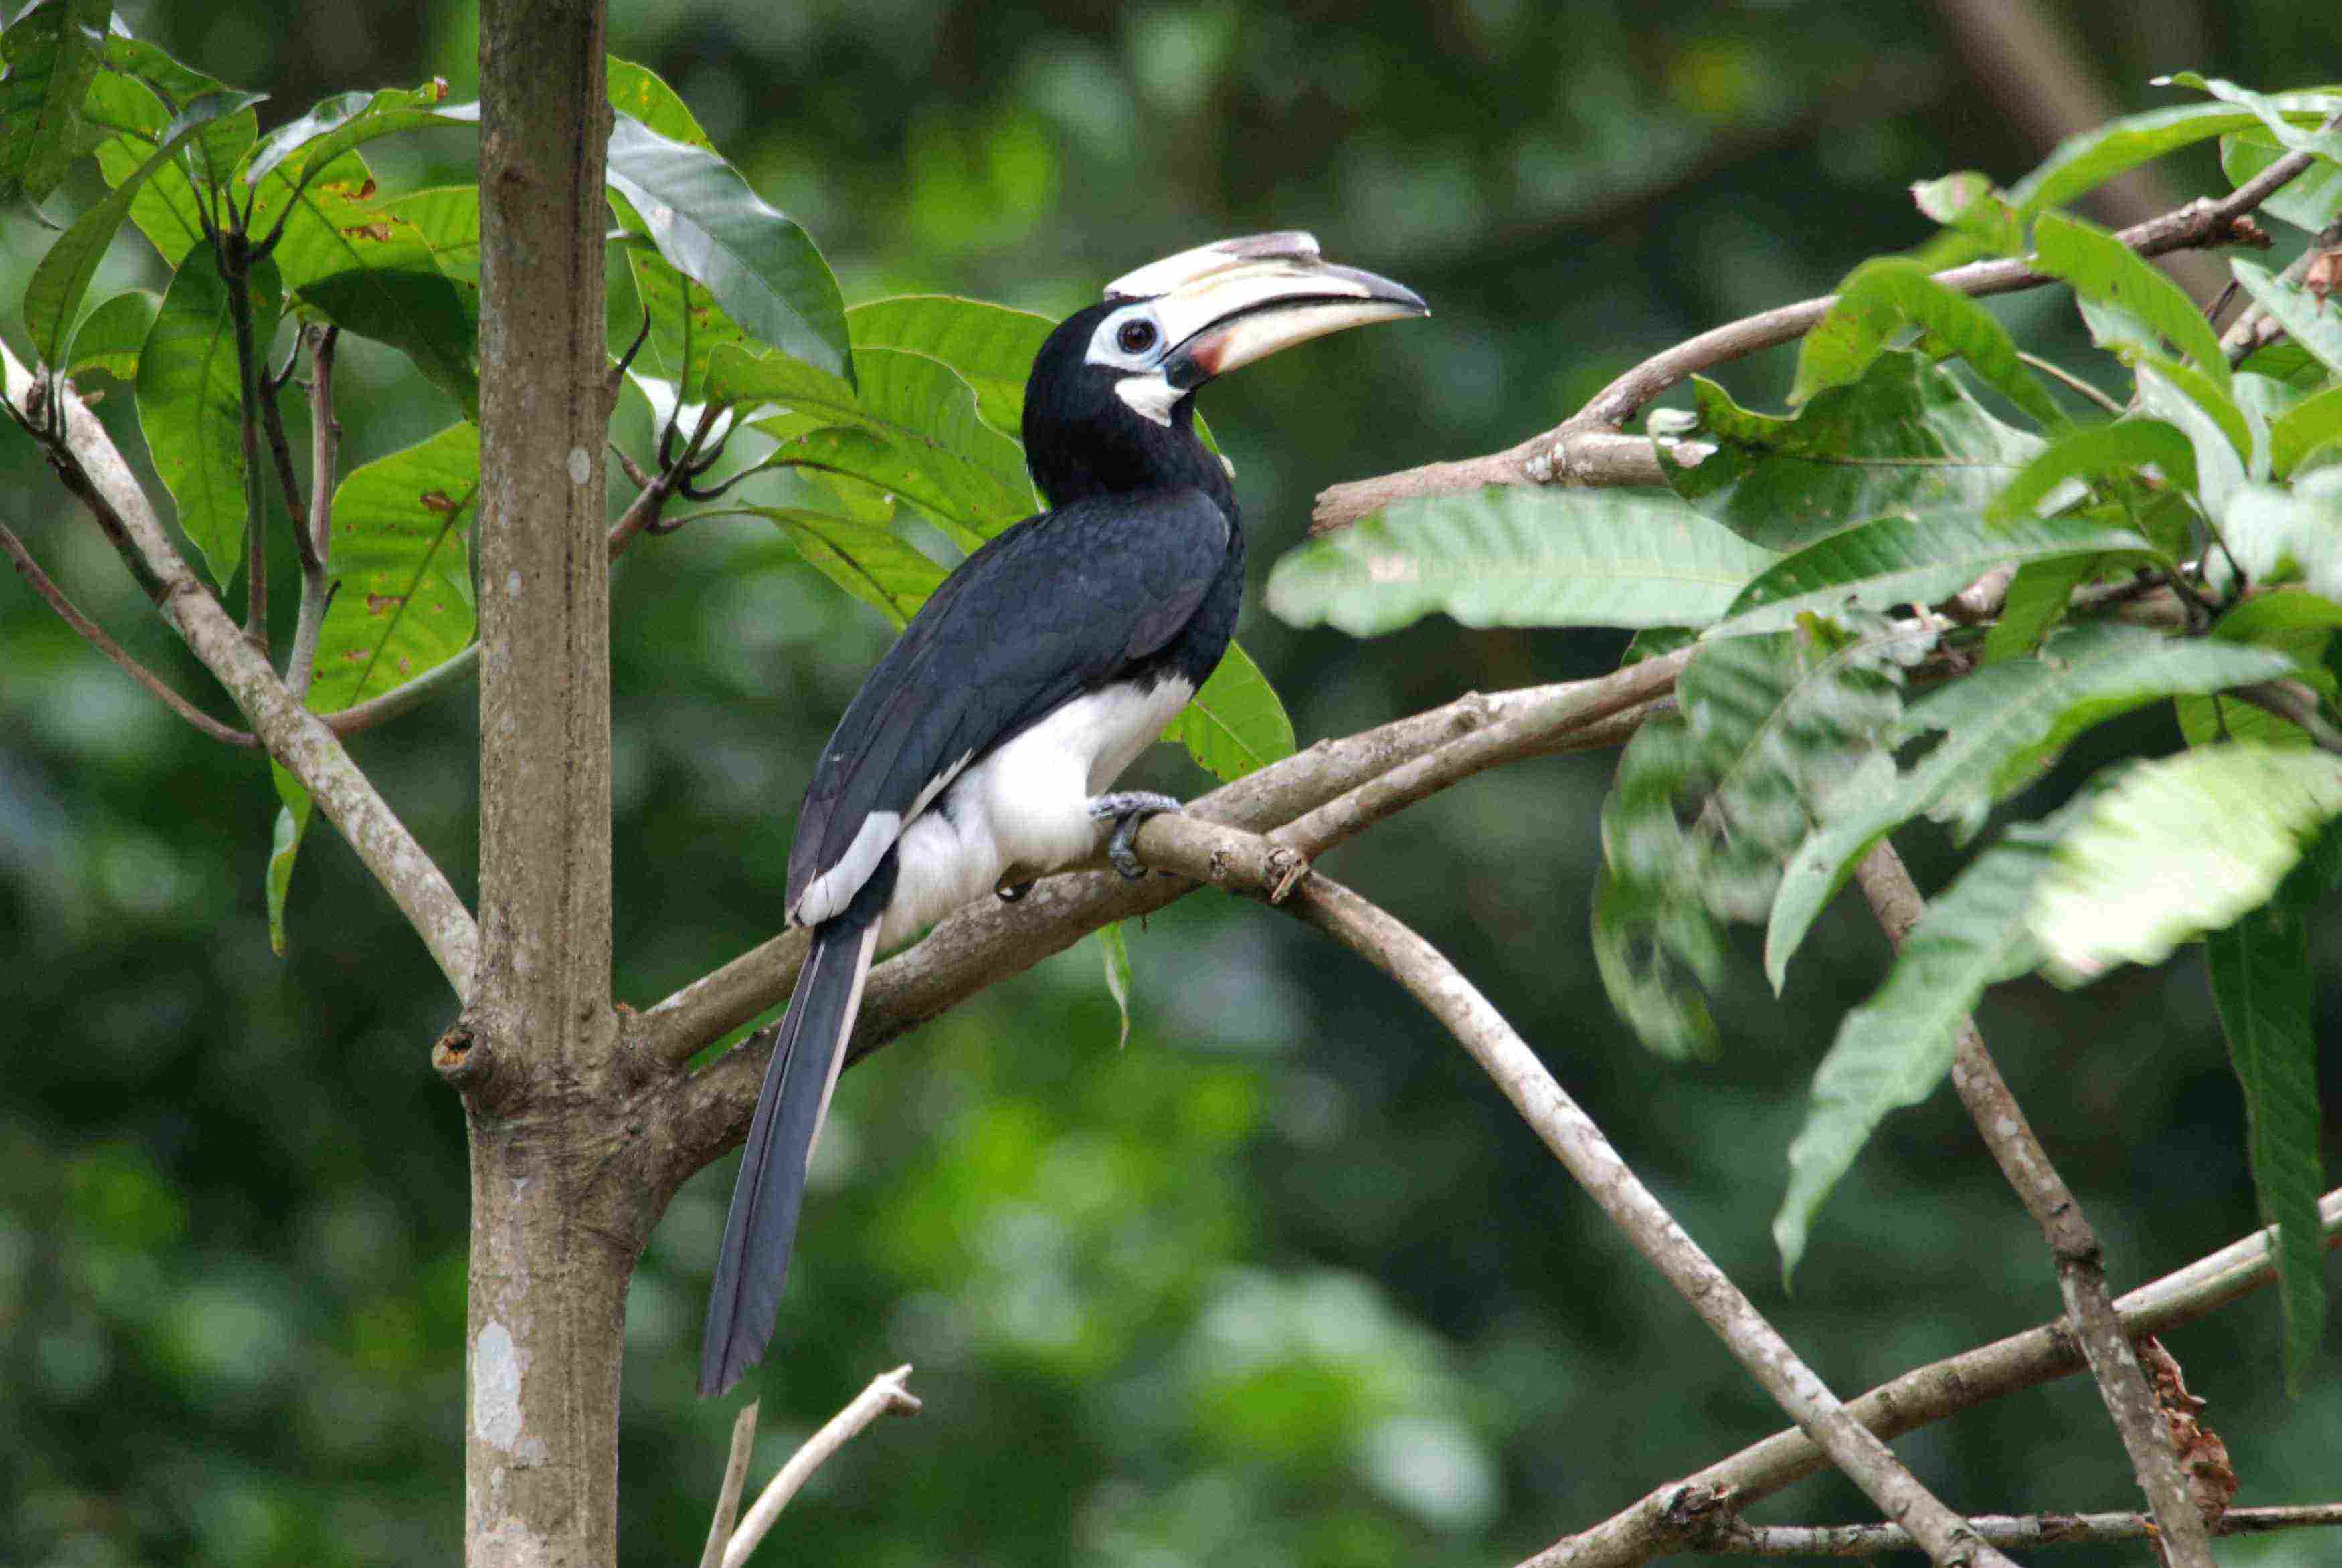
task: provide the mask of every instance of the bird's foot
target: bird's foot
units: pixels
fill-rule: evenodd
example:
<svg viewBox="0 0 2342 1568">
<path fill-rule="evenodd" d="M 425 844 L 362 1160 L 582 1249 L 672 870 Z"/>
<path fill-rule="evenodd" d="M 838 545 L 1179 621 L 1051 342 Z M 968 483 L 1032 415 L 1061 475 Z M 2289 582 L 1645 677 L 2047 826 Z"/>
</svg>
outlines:
<svg viewBox="0 0 2342 1568">
<path fill-rule="evenodd" d="M 1138 824 L 1151 815 L 1182 812 L 1182 804 L 1175 798 L 1156 792 L 1113 792 L 1090 798 L 1087 808 L 1092 819 L 1115 821 L 1116 825 L 1106 847 L 1108 860 L 1124 878 L 1136 881 L 1146 874 L 1131 844 Z"/>
</svg>

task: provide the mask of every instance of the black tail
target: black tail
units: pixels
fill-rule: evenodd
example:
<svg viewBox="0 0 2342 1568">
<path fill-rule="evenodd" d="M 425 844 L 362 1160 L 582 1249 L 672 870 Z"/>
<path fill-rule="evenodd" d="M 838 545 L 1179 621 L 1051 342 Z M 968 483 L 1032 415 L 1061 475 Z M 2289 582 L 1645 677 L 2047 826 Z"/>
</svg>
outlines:
<svg viewBox="0 0 2342 1568">
<path fill-rule="evenodd" d="M 744 1149 L 711 1291 L 705 1329 L 698 1392 L 704 1396 L 725 1393 L 762 1357 L 772 1336 L 799 1216 L 806 1169 L 858 1009 L 880 918 L 892 886 L 895 858 L 891 851 L 845 911 L 817 927 L 781 1025 Z"/>
</svg>

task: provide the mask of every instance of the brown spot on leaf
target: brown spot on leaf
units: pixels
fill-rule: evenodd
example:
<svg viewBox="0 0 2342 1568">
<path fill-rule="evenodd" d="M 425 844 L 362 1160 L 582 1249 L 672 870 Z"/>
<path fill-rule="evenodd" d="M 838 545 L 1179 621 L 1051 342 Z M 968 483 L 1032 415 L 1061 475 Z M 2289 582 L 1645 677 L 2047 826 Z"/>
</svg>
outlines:
<svg viewBox="0 0 2342 1568">
<path fill-rule="evenodd" d="M 369 614 L 378 617 L 387 614 L 405 602 L 406 596 L 402 594 L 380 594 L 370 593 L 365 595 L 366 607 Z"/>
<path fill-rule="evenodd" d="M 456 504 L 442 491 L 436 489 L 423 494 L 420 498 L 422 505 L 427 510 L 443 516 L 454 514 L 457 509 Z"/>
<path fill-rule="evenodd" d="M 2342 290 L 2342 247 L 2322 251 L 2313 259 L 2304 273 L 2303 283 L 2305 289 L 2322 302 L 2333 294 Z"/>
<path fill-rule="evenodd" d="M 396 665 L 401 674 L 410 674 L 413 667 L 411 657 L 401 655 L 395 659 Z"/>
<path fill-rule="evenodd" d="M 346 662 L 358 663 L 363 662 L 365 655 L 365 650 L 355 648 L 344 651 L 342 656 Z"/>
<path fill-rule="evenodd" d="M 394 235 L 388 221 L 378 221 L 374 223 L 345 227 L 342 233 L 353 238 L 367 239 L 385 244 L 390 243 Z"/>
</svg>

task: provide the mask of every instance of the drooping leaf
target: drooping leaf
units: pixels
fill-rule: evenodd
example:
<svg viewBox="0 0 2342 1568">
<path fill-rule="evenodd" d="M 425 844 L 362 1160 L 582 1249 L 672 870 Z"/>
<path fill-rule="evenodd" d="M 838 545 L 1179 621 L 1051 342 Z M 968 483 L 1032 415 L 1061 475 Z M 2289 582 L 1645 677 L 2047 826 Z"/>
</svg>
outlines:
<svg viewBox="0 0 2342 1568">
<path fill-rule="evenodd" d="M 350 471 L 335 489 L 333 505 L 333 569 L 340 584 L 322 629 L 309 704 L 318 712 L 336 711 L 387 691 L 450 660 L 474 639 L 475 617 L 468 563 L 468 538 L 479 480 L 479 440 L 476 426 L 462 422 L 418 444 Z"/>
<path fill-rule="evenodd" d="M 2240 744 L 2201 747 L 2127 766 L 2074 819 L 2027 912 L 2027 928 L 2045 955 L 2045 972 L 2063 984 L 2087 984 L 2117 963 L 2158 964 L 2180 943 L 2226 927 L 2266 902 L 2301 857 L 2306 841 L 2342 809 L 2342 758 L 2324 753 Z"/>
<path fill-rule="evenodd" d="M 2342 385 L 2335 385 L 2310 395 L 2296 404 L 2270 425 L 2269 439 L 2272 476 L 2281 478 L 2290 475 L 2310 452 L 2329 442 L 2342 438 Z"/>
<path fill-rule="evenodd" d="M 158 474 L 177 504 L 179 525 L 198 547 L 215 582 L 225 588 L 243 564 L 247 517 L 246 471 L 242 441 L 243 385 L 230 285 L 221 275 L 207 246 L 191 252 L 175 273 L 139 355 L 136 383 L 140 424 Z M 281 287 L 271 265 L 265 261 L 254 268 L 250 281 L 256 352 L 264 353 L 282 309 Z"/>
<path fill-rule="evenodd" d="M 919 551 L 886 530 L 830 514 L 802 508 L 753 508 L 782 528 L 809 564 L 854 596 L 881 611 L 898 629 L 904 626 L 946 575 L 945 570 Z"/>
<path fill-rule="evenodd" d="M 1709 636 L 1733 636 L 1786 629 L 1806 614 L 1832 614 L 1847 603 L 1879 612 L 1905 605 L 1932 606 L 2000 566 L 2075 555 L 2154 554 L 2150 544 L 2136 534 L 2084 519 L 2018 519 L 1989 525 L 1970 512 L 1945 512 L 1921 516 L 1887 516 L 1835 534 L 1779 559 L 1745 586 Z"/>
<path fill-rule="evenodd" d="M 1987 514 L 1994 521 L 2028 516 L 2045 501 L 2074 481 L 2097 481 L 2110 475 L 2130 475 L 2152 465 L 2166 482 L 2191 491 L 2197 484 L 2194 448 L 2178 428 L 2157 419 L 2127 419 L 2075 432 L 2057 440 L 2015 475 Z"/>
<path fill-rule="evenodd" d="M 2047 214 L 2035 226 L 2035 264 L 2039 270 L 2066 281 L 2084 303 L 2086 318 L 2098 344 L 2119 352 L 2126 347 L 2157 348 L 2167 342 L 2226 396 L 2230 394 L 2230 372 L 2217 337 L 2195 302 L 2171 280 L 2110 234 L 2063 215 Z"/>
<path fill-rule="evenodd" d="M 206 125 L 258 100 L 259 94 L 213 95 L 196 102 L 167 126 L 159 145 L 55 240 L 37 265 L 26 285 L 23 309 L 35 348 L 44 364 L 59 364 L 81 300 L 140 187 Z"/>
<path fill-rule="evenodd" d="M 827 265 L 802 227 L 764 202 L 733 166 L 705 148 L 662 135 L 627 115 L 616 115 L 608 147 L 608 181 L 639 213 L 661 254 L 678 269 L 706 284 L 726 313 L 758 339 L 851 383 L 855 373 L 841 295 Z"/>
<path fill-rule="evenodd" d="M 2260 210 L 2294 226 L 2316 235 L 2342 216 L 2342 164 L 2319 160 L 2262 202 Z M 2242 186 L 2287 154 L 2287 150 L 2263 132 L 2247 130 L 2223 137 L 2219 147 L 2223 170 L 2233 185 Z"/>
<path fill-rule="evenodd" d="M 2225 508 L 2230 496 L 2247 481 L 2243 457 L 2251 451 L 2251 436 L 2234 404 L 2225 405 L 2234 426 L 2225 424 L 2206 407 L 2207 401 L 2219 407 L 2217 394 L 2206 384 L 2188 390 L 2180 384 L 2186 368 L 2173 362 L 2157 363 L 2142 355 L 2136 367 L 2138 404 L 2145 414 L 2178 428 L 2194 450 L 2197 493 L 2206 509 L 2216 514 Z"/>
<path fill-rule="evenodd" d="M 48 0 L 23 10 L 0 35 L 0 56 L 6 67 L 0 78 L 0 205 L 45 201 L 85 147 L 82 105 L 99 65 L 111 7 L 107 0 Z"/>
<path fill-rule="evenodd" d="M 2235 277 L 2267 315 L 2336 376 L 2342 376 L 2342 310 L 2315 297 L 2297 285 L 2285 282 L 2260 266 L 2241 257 L 2230 260 Z"/>
<path fill-rule="evenodd" d="M 1807 1118 L 1789 1148 L 1790 1180 L 1771 1227 L 1787 1283 L 1800 1260 L 1820 1206 L 1887 1113 L 1924 1101 L 1947 1074 L 1957 1051 L 1959 1028 L 1987 986 L 2027 972 L 2038 958 L 2022 917 L 2037 884 L 2049 869 L 2062 819 L 2020 825 L 1973 863 L 1935 900 L 1910 933 L 1881 989 L 1843 1020 L 1835 1041 L 1815 1074 Z"/>
<path fill-rule="evenodd" d="M 2285 896 L 2207 938 L 2206 956 L 2211 986 L 2246 1104 L 2247 1149 L 2262 1221 L 2279 1229 L 2274 1248 L 2286 1341 L 2285 1362 L 2289 1390 L 2298 1395 L 2324 1331 L 2327 1310 L 2318 1201 L 2324 1188 L 2317 1044 L 2312 1027 L 2313 982 L 2303 906 L 2315 899 L 2313 887 L 2297 897 Z M 2287 891 L 2303 880 L 2297 870 Z"/>
<path fill-rule="evenodd" d="M 2006 194 L 2021 221 L 2071 201 L 2129 169 L 2189 145 L 2258 124 L 2252 112 L 2217 103 L 2174 106 L 2121 117 L 2066 139 L 2034 171 Z"/>
<path fill-rule="evenodd" d="M 1896 826 L 1925 814 L 1947 821 L 1963 839 L 1980 827 L 1990 807 L 2031 783 L 2084 731 L 2152 702 L 2182 693 L 2209 693 L 2293 674 L 2296 666 L 2288 652 L 2232 641 L 2170 639 L 2141 627 L 2110 624 L 2070 626 L 2052 638 L 2040 655 L 1990 664 L 1915 702 L 1885 740 L 1891 749 L 1932 733 L 1943 737 L 1912 769 L 1895 777 L 1814 833 L 1790 858 L 1771 908 L 1766 947 L 1766 972 L 1777 991 L 1785 982 L 1787 966 L 1817 916 L 1872 845 Z"/>
<path fill-rule="evenodd" d="M 94 369 L 128 382 L 135 378 L 139 355 L 161 305 L 161 296 L 150 290 L 132 289 L 110 297 L 89 313 L 75 328 L 71 347 L 66 355 L 65 368 L 69 375 Z"/>
<path fill-rule="evenodd" d="M 667 83 L 646 66 L 612 55 L 605 61 L 608 99 L 614 110 L 636 119 L 661 136 L 713 153 L 716 147 L 681 98 Z"/>
<path fill-rule="evenodd" d="M 1695 377 L 1699 438 L 1716 448 L 1690 466 L 1677 460 L 1683 444 L 1662 444 L 1659 457 L 1671 488 L 1746 539 L 1774 550 L 1794 550 L 1847 527 L 1888 514 L 1982 509 L 2042 447 L 2039 439 L 1991 417 L 1948 371 L 1911 350 L 1880 352 L 1858 381 L 1817 394 L 1794 418 L 1778 418 L 1741 408 L 1715 383 Z"/>
<path fill-rule="evenodd" d="M 312 170 L 325 169 L 336 156 L 381 137 L 428 127 L 477 125 L 479 110 L 477 104 L 448 104 L 446 83 L 435 80 L 415 88 L 346 93 L 321 101 L 306 115 L 282 126 L 259 141 L 243 169 L 245 185 L 255 185 L 272 171 L 280 168 L 297 184 Z"/>
<path fill-rule="evenodd" d="M 2278 651 L 2294 661 L 2292 675 L 2330 700 L 2337 693 L 2337 680 L 2326 659 L 2336 632 L 2342 629 L 2342 604 L 2315 593 L 2278 592 L 2246 598 L 2226 613 L 2211 629 L 2212 639 Z M 2208 744 L 2232 739 L 2301 747 L 2312 744 L 2309 736 L 2288 720 L 2241 700 L 2213 695 L 2180 695 L 2177 704 L 2180 729 L 2191 744 Z"/>
<path fill-rule="evenodd" d="M 1901 669 L 1925 654 L 1933 633 L 1872 619 L 1850 635 L 1814 620 L 1798 633 L 1703 643 L 1677 679 L 1677 713 L 1646 724 L 1626 748 L 1603 813 L 1604 872 L 1593 916 L 1595 957 L 1614 1006 L 1650 1047 L 1669 1054 L 1706 1054 L 1714 1048 L 1714 1027 L 1692 979 L 1714 988 L 1723 970 L 1721 922 L 1764 919 L 1786 862 L 1815 826 L 1877 794 L 1893 776 L 1892 760 L 1878 744 L 1899 714 Z"/>
<path fill-rule="evenodd" d="M 1119 1025 L 1117 1049 L 1126 1047 L 1129 1034 L 1131 968 L 1125 922 L 1116 922 L 1099 929 L 1096 934 L 1103 962 L 1105 984 L 1117 1008 Z"/>
<path fill-rule="evenodd" d="M 1678 502 L 1613 490 L 1489 486 L 1478 492 L 1402 501 L 1347 529 L 1303 544 L 1278 561 L 1270 576 L 1266 603 L 1272 613 L 1296 626 L 1326 623 L 1356 636 L 1381 635 L 1436 610 L 1467 625 L 1596 625 L 1626 627 L 1705 624 L 1724 611 L 1740 587 L 1777 558 Z"/>
<path fill-rule="evenodd" d="M 976 390 L 979 414 L 992 428 L 1013 436 L 1020 435 L 1024 389 L 1036 355 L 1056 324 L 1047 317 L 992 304 L 945 295 L 912 295 L 878 300 L 849 308 L 846 322 L 856 347 L 901 348 L 943 362 Z"/>
<path fill-rule="evenodd" d="M 1241 646 L 1232 642 L 1221 662 L 1162 738 L 1184 746 L 1197 764 L 1224 782 L 1231 781 L 1292 754 L 1296 744 L 1290 717 L 1266 677 Z"/>
<path fill-rule="evenodd" d="M 1909 325 L 1922 328 L 1942 345 L 1959 355 L 1977 375 L 2049 431 L 2065 428 L 2067 417 L 2017 356 L 2017 345 L 2004 326 L 1974 299 L 1937 283 L 1927 268 L 1904 257 L 1879 257 L 1865 263 L 1845 280 L 1829 314 L 1804 339 L 1790 402 L 1804 404 L 1820 390 L 1857 381 L 1897 330 Z"/>
<path fill-rule="evenodd" d="M 272 844 L 265 875 L 265 893 L 273 953 L 282 958 L 287 948 L 285 916 L 291 875 L 313 814 L 314 800 L 304 785 L 280 764 L 271 761 L 271 776 L 281 804 L 272 833 Z"/>
</svg>

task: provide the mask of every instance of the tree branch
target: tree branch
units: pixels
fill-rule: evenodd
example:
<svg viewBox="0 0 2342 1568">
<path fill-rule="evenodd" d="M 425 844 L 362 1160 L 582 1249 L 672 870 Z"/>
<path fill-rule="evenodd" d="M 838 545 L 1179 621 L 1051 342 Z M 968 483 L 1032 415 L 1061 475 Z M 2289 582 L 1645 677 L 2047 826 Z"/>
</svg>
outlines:
<svg viewBox="0 0 2342 1568">
<path fill-rule="evenodd" d="M 1803 1431 L 1783 1430 L 1680 1481 L 1668 1483 L 1597 1525 L 1564 1539 L 1523 1563 L 1519 1568 L 1633 1568 L 1655 1557 L 1688 1548 L 1701 1499 L 1728 1493 L 1736 1508 L 1765 1498 L 1826 1468 L 1827 1457 Z M 1849 1403 L 1850 1412 L 1886 1440 L 2001 1397 L 2077 1373 L 2088 1363 L 2063 1318 L 1908 1372 Z M 2202 1318 L 2275 1280 L 2274 1232 L 2262 1229 L 2120 1298 L 2115 1304 L 2126 1336 L 2158 1333 Z M 2342 1246 L 2342 1188 L 2320 1200 L 2325 1246 Z"/>
<path fill-rule="evenodd" d="M 478 952 L 477 926 L 441 872 L 316 715 L 306 711 L 201 583 L 171 541 L 139 484 L 102 425 L 62 383 L 55 394 L 63 438 L 45 453 L 70 491 L 91 506 L 109 537 L 120 539 L 158 585 L 161 614 L 231 694 L 266 750 L 298 777 L 415 929 L 461 1000 L 470 999 Z M 6 399 L 15 409 L 30 411 L 42 381 L 0 343 Z"/>
<path fill-rule="evenodd" d="M 1317 496 L 1310 531 L 1319 533 L 1346 526 L 1398 500 L 1490 484 L 1647 484 L 1663 483 L 1654 437 L 1621 435 L 1621 427 L 1656 397 L 1696 372 L 1797 339 L 1820 321 L 1837 302 L 1834 295 L 1782 306 L 1710 330 L 1653 355 L 1613 381 L 1560 425 L 1501 452 L 1470 459 L 1440 463 L 1331 486 Z M 2267 243 L 2256 228 L 2239 225 L 2269 196 L 2311 166 L 2313 154 L 2290 153 L 2221 200 L 2205 198 L 2119 232 L 2117 237 L 2141 256 L 2208 245 Z M 2019 259 L 1982 261 L 1937 273 L 1936 282 L 1973 297 L 2016 292 L 2054 281 Z M 2342 125 L 2338 115 L 2325 128 Z"/>
<path fill-rule="evenodd" d="M 1722 1555 L 1866 1557 L 1919 1549 L 1908 1532 L 1897 1525 L 1874 1523 L 1829 1526 L 1752 1525 L 1728 1515 L 1696 1541 L 1696 1551 Z M 2114 1513 L 1971 1516 L 1968 1522 L 1979 1536 L 1997 1546 L 2010 1549 L 2069 1544 L 2097 1544 L 2157 1539 L 2154 1523 L 2139 1513 Z M 2219 1535 L 2267 1533 L 2297 1528 L 2342 1526 L 2342 1503 L 2229 1511 L 2215 1533 Z"/>
<path fill-rule="evenodd" d="M 816 1470 L 883 1413 L 917 1414 L 922 1403 L 903 1385 L 913 1367 L 906 1363 L 876 1378 L 857 1397 L 807 1440 L 786 1463 L 758 1498 L 723 1553 L 722 1568 L 740 1568 L 768 1532 L 783 1508 Z"/>
<path fill-rule="evenodd" d="M 731 1436 L 726 1465 L 700 1563 L 700 1568 L 722 1568 L 726 1546 L 734 1533 L 738 1507 L 753 1451 L 761 1402 L 751 1400 L 738 1413 Z"/>
<path fill-rule="evenodd" d="M 1994 1063 L 1971 1017 L 1961 1019 L 1950 1076 L 1997 1163 L 2049 1243 L 2062 1294 L 2107 1406 L 2160 1527 L 2162 1548 L 2175 1568 L 2213 1568 L 2205 1523 L 2188 1491 L 2163 1412 L 2115 1311 L 2106 1281 L 2103 1250 L 2078 1203 L 2064 1182 Z M 1879 923 L 1898 952 L 1927 907 L 1891 843 L 1883 838 L 1857 866 L 1856 878 Z"/>
</svg>

